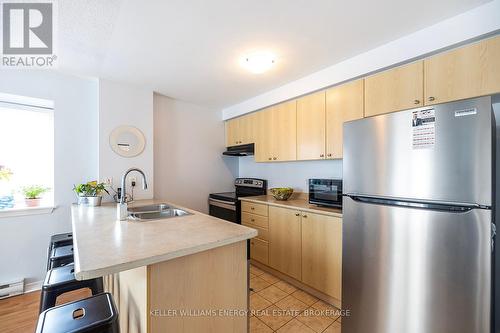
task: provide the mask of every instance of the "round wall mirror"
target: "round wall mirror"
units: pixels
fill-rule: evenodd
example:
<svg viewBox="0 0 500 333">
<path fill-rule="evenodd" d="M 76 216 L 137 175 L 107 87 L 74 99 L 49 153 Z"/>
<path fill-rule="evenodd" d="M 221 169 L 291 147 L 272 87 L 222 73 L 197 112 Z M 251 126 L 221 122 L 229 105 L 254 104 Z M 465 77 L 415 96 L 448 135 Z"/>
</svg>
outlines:
<svg viewBox="0 0 500 333">
<path fill-rule="evenodd" d="M 143 151 L 145 147 L 145 137 L 143 133 L 137 128 L 132 126 L 121 126 L 114 129 L 111 133 L 109 139 L 110 145 L 113 151 L 117 154 L 123 157 L 134 157 L 140 155 Z"/>
</svg>

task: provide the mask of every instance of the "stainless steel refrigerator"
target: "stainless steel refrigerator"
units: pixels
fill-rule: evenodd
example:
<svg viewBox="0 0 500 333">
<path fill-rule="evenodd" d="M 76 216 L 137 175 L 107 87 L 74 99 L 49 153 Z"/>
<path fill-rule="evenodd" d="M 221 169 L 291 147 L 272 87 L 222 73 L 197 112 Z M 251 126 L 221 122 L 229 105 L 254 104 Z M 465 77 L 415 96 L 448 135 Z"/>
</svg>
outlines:
<svg viewBox="0 0 500 333">
<path fill-rule="evenodd" d="M 490 332 L 492 304 L 492 257 L 494 228 L 492 210 L 494 182 L 494 120 L 490 96 L 404 111 L 349 122 L 344 125 L 343 267 L 342 280 L 342 308 L 349 311 L 349 316 L 342 318 L 342 333 L 475 333 Z"/>
</svg>

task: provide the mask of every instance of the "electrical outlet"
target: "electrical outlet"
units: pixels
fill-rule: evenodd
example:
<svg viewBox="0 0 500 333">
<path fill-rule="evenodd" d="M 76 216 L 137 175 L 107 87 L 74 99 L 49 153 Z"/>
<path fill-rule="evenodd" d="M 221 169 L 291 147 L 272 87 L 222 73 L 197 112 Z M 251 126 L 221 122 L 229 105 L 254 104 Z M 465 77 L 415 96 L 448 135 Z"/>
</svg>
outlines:
<svg viewBox="0 0 500 333">
<path fill-rule="evenodd" d="M 108 177 L 107 179 L 106 177 L 104 181 L 105 185 L 110 186 L 114 185 L 113 184 L 113 179 L 112 177 Z"/>
<path fill-rule="evenodd" d="M 137 181 L 136 177 L 130 177 L 129 179 L 130 183 L 130 187 L 131 186 L 133 187 L 137 185 Z"/>
</svg>

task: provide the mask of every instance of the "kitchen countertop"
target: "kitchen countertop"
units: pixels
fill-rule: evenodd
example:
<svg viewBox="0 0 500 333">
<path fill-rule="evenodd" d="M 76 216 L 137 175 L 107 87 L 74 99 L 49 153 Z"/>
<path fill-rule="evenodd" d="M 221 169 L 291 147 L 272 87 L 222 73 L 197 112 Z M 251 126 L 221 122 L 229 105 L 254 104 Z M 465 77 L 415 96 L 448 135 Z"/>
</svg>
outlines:
<svg viewBox="0 0 500 333">
<path fill-rule="evenodd" d="M 309 204 L 308 199 L 304 198 L 301 193 L 300 195 L 295 194 L 288 200 L 284 201 L 276 200 L 273 196 L 269 195 L 256 196 L 244 197 L 238 198 L 242 201 L 246 201 L 251 202 L 268 204 L 269 205 L 287 208 L 295 208 L 304 211 L 338 217 L 342 217 L 342 210 L 337 208 L 320 207 L 315 205 Z"/>
<path fill-rule="evenodd" d="M 165 203 L 185 210 L 193 214 L 165 219 L 144 221 L 139 222 L 130 220 L 120 221 L 116 220 L 116 204 L 105 204 L 100 207 L 89 207 L 73 205 L 71 209 L 74 246 L 75 270 L 75 275 L 78 280 L 88 279 L 103 276 L 192 254 L 246 240 L 257 236 L 257 230 L 229 222 L 161 200 L 139 200 L 128 206 L 132 207 L 156 203 Z"/>
</svg>

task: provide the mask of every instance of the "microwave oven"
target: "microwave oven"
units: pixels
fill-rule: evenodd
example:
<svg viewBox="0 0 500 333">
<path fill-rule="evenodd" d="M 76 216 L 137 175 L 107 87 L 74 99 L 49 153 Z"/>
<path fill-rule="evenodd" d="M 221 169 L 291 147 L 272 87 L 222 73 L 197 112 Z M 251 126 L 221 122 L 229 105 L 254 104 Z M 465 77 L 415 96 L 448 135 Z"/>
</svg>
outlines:
<svg viewBox="0 0 500 333">
<path fill-rule="evenodd" d="M 338 208 L 342 208 L 342 179 L 309 179 L 309 203 L 321 206 L 333 207 Z"/>
</svg>

